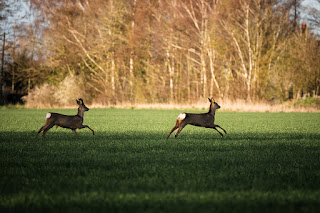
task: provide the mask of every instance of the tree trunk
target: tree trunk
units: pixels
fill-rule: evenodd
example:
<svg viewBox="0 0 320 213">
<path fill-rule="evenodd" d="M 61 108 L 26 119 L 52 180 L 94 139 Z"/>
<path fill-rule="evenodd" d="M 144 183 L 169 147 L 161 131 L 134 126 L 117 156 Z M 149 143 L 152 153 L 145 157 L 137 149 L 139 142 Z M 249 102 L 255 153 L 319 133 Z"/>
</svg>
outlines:
<svg viewBox="0 0 320 213">
<path fill-rule="evenodd" d="M 4 100 L 3 95 L 3 80 L 4 64 L 4 58 L 5 42 L 5 31 L 3 34 L 3 41 L 2 56 L 1 70 L 0 77 L 0 97 L 1 101 L 0 103 Z"/>
</svg>

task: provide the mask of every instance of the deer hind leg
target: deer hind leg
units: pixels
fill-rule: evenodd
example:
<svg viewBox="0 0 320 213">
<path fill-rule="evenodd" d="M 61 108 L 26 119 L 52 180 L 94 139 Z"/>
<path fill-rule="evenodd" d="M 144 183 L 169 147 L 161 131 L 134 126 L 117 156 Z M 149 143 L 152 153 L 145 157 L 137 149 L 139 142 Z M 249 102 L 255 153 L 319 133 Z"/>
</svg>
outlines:
<svg viewBox="0 0 320 213">
<path fill-rule="evenodd" d="M 74 134 L 77 139 L 79 138 L 75 130 L 76 129 L 72 129 L 72 130 Z"/>
<path fill-rule="evenodd" d="M 45 125 L 43 129 L 43 138 L 45 138 L 45 136 L 46 132 L 50 130 L 54 125 L 55 124 L 51 124 L 49 125 Z"/>
<path fill-rule="evenodd" d="M 187 124 L 180 122 L 179 124 L 179 128 L 175 135 L 175 139 L 178 135 Z"/>
<path fill-rule="evenodd" d="M 40 132 L 44 129 L 46 125 L 45 125 L 41 127 L 37 133 L 35 137 L 36 138 L 37 138 Z"/>
<path fill-rule="evenodd" d="M 172 129 L 166 138 L 167 140 L 169 137 L 172 133 L 174 131 L 179 127 L 179 121 L 177 121 L 176 124 Z"/>
<path fill-rule="evenodd" d="M 217 127 L 223 130 L 225 134 L 227 134 L 226 130 L 219 126 L 220 125 L 215 125 L 215 127 Z"/>
<path fill-rule="evenodd" d="M 91 130 L 93 135 L 94 135 L 94 130 L 92 129 L 87 125 L 83 125 L 78 129 L 87 128 Z"/>
</svg>

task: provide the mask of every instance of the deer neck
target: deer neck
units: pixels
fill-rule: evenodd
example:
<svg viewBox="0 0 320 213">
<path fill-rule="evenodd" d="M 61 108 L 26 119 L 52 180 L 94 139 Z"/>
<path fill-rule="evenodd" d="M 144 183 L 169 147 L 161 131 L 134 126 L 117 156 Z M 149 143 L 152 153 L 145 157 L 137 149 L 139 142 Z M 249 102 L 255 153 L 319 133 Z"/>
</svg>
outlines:
<svg viewBox="0 0 320 213">
<path fill-rule="evenodd" d="M 213 116 L 215 116 L 215 113 L 216 109 L 212 109 L 209 111 L 209 115 L 210 114 Z"/>
<path fill-rule="evenodd" d="M 214 116 L 215 114 L 216 109 L 213 107 L 212 108 L 212 104 L 210 104 L 209 112 L 208 113 Z"/>
<path fill-rule="evenodd" d="M 79 108 L 78 109 L 78 114 L 77 115 L 82 118 L 84 117 L 84 111 Z"/>
</svg>

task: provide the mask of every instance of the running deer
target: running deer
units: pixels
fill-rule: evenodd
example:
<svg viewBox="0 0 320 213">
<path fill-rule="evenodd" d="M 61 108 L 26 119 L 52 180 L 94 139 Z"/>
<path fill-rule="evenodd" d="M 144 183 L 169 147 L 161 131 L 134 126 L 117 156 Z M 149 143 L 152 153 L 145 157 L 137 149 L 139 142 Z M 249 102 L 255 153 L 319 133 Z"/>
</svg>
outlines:
<svg viewBox="0 0 320 213">
<path fill-rule="evenodd" d="M 226 132 L 223 128 L 218 125 L 214 124 L 215 118 L 215 111 L 221 107 L 215 102 L 213 98 L 208 98 L 210 105 L 209 112 L 207 113 L 196 114 L 190 113 L 181 113 L 177 118 L 176 124 L 172 129 L 167 137 L 167 139 L 168 139 L 172 132 L 178 129 L 178 130 L 175 135 L 176 138 L 178 135 L 186 125 L 190 124 L 191 125 L 208 128 L 211 128 L 215 129 L 223 138 L 223 134 L 217 129 L 217 127 L 221 129 L 226 133 Z"/>
<path fill-rule="evenodd" d="M 82 125 L 83 122 L 84 112 L 89 110 L 84 104 L 83 100 L 81 98 L 77 100 L 76 99 L 78 106 L 79 104 L 78 110 L 78 114 L 74 116 L 65 115 L 56 113 L 47 113 L 46 118 L 46 122 L 44 126 L 42 126 L 35 137 L 35 139 L 42 130 L 43 132 L 43 137 L 45 137 L 46 132 L 50 129 L 55 125 L 57 126 L 55 127 L 61 126 L 59 127 L 67 128 L 72 130 L 76 138 L 78 138 L 78 136 L 75 130 L 78 129 L 87 128 L 91 130 L 93 135 L 94 135 L 94 130 L 90 128 L 90 127 L 86 125 Z"/>
</svg>

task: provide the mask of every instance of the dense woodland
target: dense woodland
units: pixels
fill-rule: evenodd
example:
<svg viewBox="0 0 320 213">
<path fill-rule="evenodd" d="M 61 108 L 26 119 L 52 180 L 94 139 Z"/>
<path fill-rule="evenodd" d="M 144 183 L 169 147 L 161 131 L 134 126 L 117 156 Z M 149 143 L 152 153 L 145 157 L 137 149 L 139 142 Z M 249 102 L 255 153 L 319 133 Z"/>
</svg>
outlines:
<svg viewBox="0 0 320 213">
<path fill-rule="evenodd" d="M 320 95 L 320 36 L 309 28 L 309 22 L 315 28 L 320 28 L 320 12 L 315 8 L 302 8 L 297 0 L 278 1 L 274 0 L 58 0 L 24 0 L 33 16 L 32 22 L 15 25 L 12 32 L 6 40 L 1 38 L 1 48 L 4 52 L 1 74 L 2 93 L 14 96 L 24 95 L 24 101 L 31 103 L 58 103 L 62 105 L 73 104 L 75 98 L 82 97 L 90 103 L 114 104 L 129 103 L 191 103 L 207 97 L 234 100 L 240 99 L 253 102 L 262 101 L 282 101 Z M 0 22 L 8 21 L 5 14 L 17 12 L 6 10 L 10 7 L 4 1 L 0 6 L 1 15 Z M 297 9 L 310 11 L 307 27 L 300 18 Z M 0 32 L 5 32 L 6 28 L 2 25 Z"/>
</svg>

